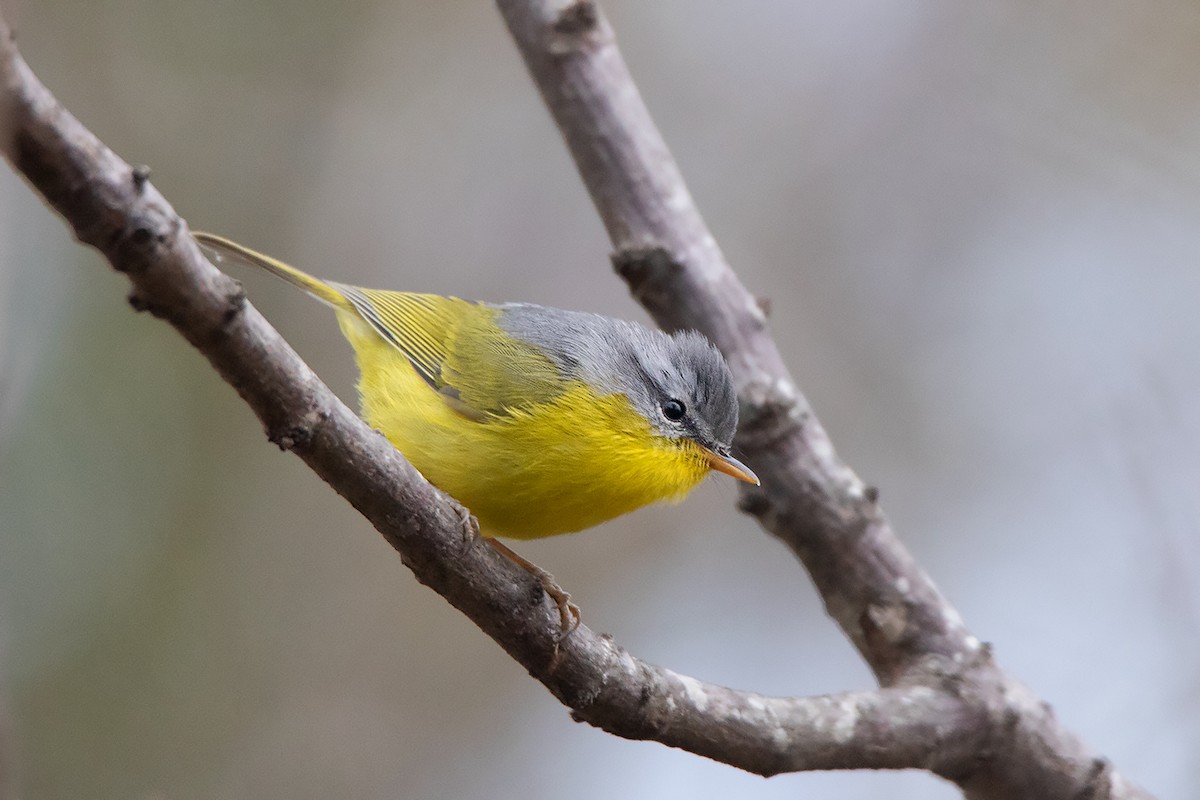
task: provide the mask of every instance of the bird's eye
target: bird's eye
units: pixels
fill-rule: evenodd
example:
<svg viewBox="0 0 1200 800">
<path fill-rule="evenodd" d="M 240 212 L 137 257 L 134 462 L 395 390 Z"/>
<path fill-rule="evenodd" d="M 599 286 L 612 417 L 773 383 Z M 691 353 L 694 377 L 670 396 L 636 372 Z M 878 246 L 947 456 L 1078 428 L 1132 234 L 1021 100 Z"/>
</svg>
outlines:
<svg viewBox="0 0 1200 800">
<path fill-rule="evenodd" d="M 669 420 L 674 421 L 678 421 L 683 419 L 686 413 L 686 409 L 683 403 L 676 399 L 669 399 L 662 404 L 662 414 Z"/>
</svg>

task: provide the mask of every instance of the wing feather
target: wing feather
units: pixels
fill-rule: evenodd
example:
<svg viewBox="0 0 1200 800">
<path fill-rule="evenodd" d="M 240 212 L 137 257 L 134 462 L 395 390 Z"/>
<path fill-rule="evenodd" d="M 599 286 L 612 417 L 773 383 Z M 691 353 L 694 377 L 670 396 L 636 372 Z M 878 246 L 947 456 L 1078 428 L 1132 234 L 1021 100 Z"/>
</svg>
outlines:
<svg viewBox="0 0 1200 800">
<path fill-rule="evenodd" d="M 363 289 L 341 284 L 334 284 L 361 316 L 378 334 L 398 349 L 420 375 L 456 412 L 478 421 L 509 414 L 554 399 L 565 391 L 563 377 L 553 361 L 537 346 L 521 340 L 502 330 L 495 322 L 499 311 L 494 306 L 438 295 Z"/>
</svg>

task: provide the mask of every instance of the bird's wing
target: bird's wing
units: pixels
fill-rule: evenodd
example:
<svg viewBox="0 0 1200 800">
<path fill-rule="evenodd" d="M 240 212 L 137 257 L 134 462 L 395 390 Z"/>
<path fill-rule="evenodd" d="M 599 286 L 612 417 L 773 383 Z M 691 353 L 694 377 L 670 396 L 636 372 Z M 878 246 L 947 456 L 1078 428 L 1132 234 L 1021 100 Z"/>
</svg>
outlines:
<svg viewBox="0 0 1200 800">
<path fill-rule="evenodd" d="M 481 421 L 552 400 L 564 391 L 564 382 L 556 365 L 536 346 L 513 337 L 496 326 L 497 309 L 487 305 L 439 295 L 373 290 L 335 284 L 374 331 L 401 351 L 421 377 L 444 397 L 449 405 L 464 416 Z"/>
</svg>

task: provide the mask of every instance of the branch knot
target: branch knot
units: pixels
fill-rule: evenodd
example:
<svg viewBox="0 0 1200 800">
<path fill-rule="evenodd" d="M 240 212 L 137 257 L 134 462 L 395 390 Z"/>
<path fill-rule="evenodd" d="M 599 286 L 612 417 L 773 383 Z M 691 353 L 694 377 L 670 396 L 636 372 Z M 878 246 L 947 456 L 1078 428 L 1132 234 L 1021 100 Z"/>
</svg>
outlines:
<svg viewBox="0 0 1200 800">
<path fill-rule="evenodd" d="M 268 440 L 277 446 L 282 451 L 289 451 L 294 450 L 303 451 L 310 447 L 321 424 L 329 418 L 328 412 L 321 410 L 311 409 L 298 419 L 292 418 L 279 425 L 268 428 L 267 433 Z"/>
<path fill-rule="evenodd" d="M 560 9 L 549 27 L 551 33 L 547 48 L 548 52 L 560 56 L 566 55 L 600 43 L 603 33 L 599 11 L 594 0 L 574 0 Z"/>
<path fill-rule="evenodd" d="M 627 284 L 631 292 L 639 302 L 644 302 L 643 297 L 651 293 L 664 291 L 663 287 L 675 281 L 685 270 L 683 262 L 664 246 L 659 245 L 624 246 L 611 254 L 610 259 L 615 271 Z"/>
</svg>

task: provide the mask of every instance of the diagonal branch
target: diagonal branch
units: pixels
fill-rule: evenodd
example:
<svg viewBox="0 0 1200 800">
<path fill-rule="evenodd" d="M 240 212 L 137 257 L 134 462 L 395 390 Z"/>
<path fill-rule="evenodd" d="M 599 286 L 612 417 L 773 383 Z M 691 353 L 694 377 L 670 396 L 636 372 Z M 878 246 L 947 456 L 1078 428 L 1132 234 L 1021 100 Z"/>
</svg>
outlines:
<svg viewBox="0 0 1200 800">
<path fill-rule="evenodd" d="M 1047 706 L 997 668 L 892 534 L 870 491 L 837 460 L 825 435 L 785 372 L 758 308 L 725 263 L 702 222 L 620 59 L 607 24 L 591 2 L 500 4 L 573 150 L 617 247 L 616 265 L 664 325 L 701 327 L 725 349 L 739 377 L 749 423 L 740 443 L 766 478 L 764 490 L 744 497 L 744 504 L 803 558 L 834 615 L 889 689 L 809 698 L 770 698 L 715 686 L 639 661 L 608 639 L 582 627 L 556 650 L 557 619 L 529 577 L 468 534 L 462 509 L 423 480 L 383 438 L 373 433 L 325 387 L 243 296 L 237 284 L 200 258 L 183 222 L 140 170 L 131 169 L 56 103 L 19 57 L 9 32 L 0 19 L 0 147 L 6 157 L 69 223 L 80 240 L 97 248 L 131 283 L 130 303 L 167 321 L 209 359 L 261 419 L 272 442 L 297 454 L 378 528 L 416 575 L 467 615 L 583 720 L 622 736 L 656 740 L 763 774 L 806 769 L 921 767 L 953 779 L 973 797 L 1145 797 L 1059 725 Z"/>
<path fill-rule="evenodd" d="M 933 687 L 915 686 L 805 698 L 773 698 L 709 684 L 638 660 L 608 638 L 582 626 L 557 648 L 558 617 L 530 576 L 472 536 L 462 508 L 429 484 L 381 436 L 372 431 L 327 388 L 245 298 L 238 284 L 202 258 L 185 223 L 139 169 L 131 168 L 58 104 L 18 54 L 11 32 L 0 17 L 0 152 L 68 223 L 80 241 L 95 248 L 131 282 L 130 304 L 170 323 L 234 387 L 263 424 L 270 441 L 293 452 L 365 516 L 395 548 L 416 577 L 458 608 L 584 721 L 626 738 L 655 740 L 762 774 L 815 769 L 924 767 L 947 773 L 966 768 L 987 730 L 980 708 Z"/>
<path fill-rule="evenodd" d="M 702 331 L 725 352 L 740 388 L 743 419 L 736 442 L 762 480 L 762 489 L 745 488 L 742 505 L 803 559 L 830 611 L 883 683 L 891 683 L 927 655 L 958 662 L 976 658 L 981 647 L 900 543 L 877 504 L 877 495 L 839 460 L 825 432 L 788 373 L 757 302 L 736 277 L 702 219 L 665 144 L 628 73 L 608 23 L 593 2 L 500 0 L 499 6 L 541 92 L 560 127 L 615 248 L 613 263 L 636 297 L 665 329 L 693 328 Z"/>
<path fill-rule="evenodd" d="M 884 685 L 922 684 L 952 692 L 988 715 L 986 743 L 963 772 L 943 772 L 974 797 L 1144 797 L 1056 721 L 1047 707 L 992 662 L 989 649 L 978 641 L 896 536 L 878 504 L 878 494 L 840 461 L 819 421 L 790 376 L 767 329 L 764 312 L 731 269 L 701 217 L 667 147 L 650 116 L 615 43 L 613 31 L 594 0 L 496 0 L 532 76 L 563 135 L 614 246 L 613 264 L 638 299 L 665 329 L 694 328 L 708 335 L 725 353 L 739 385 L 743 422 L 736 442 L 762 481 L 762 489 L 744 488 L 740 505 L 800 557 L 834 618 Z"/>
</svg>

